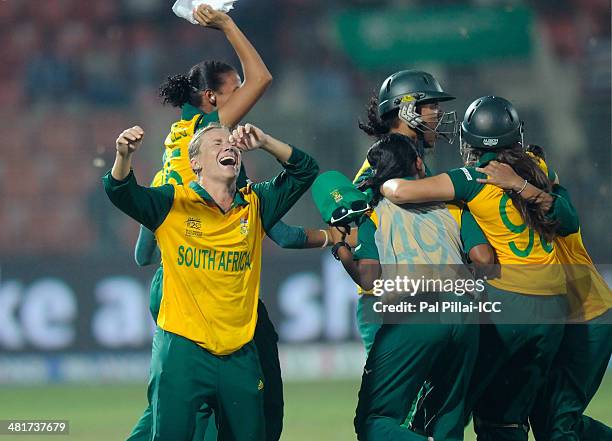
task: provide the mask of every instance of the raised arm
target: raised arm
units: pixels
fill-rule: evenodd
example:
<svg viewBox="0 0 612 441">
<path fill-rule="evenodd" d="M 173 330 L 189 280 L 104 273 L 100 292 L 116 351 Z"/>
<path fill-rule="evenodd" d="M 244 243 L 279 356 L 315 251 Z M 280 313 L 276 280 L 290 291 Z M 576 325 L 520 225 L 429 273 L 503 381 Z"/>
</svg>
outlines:
<svg viewBox="0 0 612 441">
<path fill-rule="evenodd" d="M 131 168 L 133 154 L 140 147 L 144 134 L 142 128 L 135 126 L 122 132 L 116 140 L 116 156 L 112 169 L 103 178 L 104 188 L 111 202 L 122 211 L 152 231 L 156 230 L 166 217 L 172 206 L 174 195 L 174 187 L 167 185 L 151 188 L 138 185 Z"/>
<path fill-rule="evenodd" d="M 224 125 L 231 127 L 235 126 L 249 111 L 263 94 L 272 81 L 272 76 L 257 51 L 235 23 L 230 16 L 220 11 L 216 11 L 207 5 L 201 5 L 193 14 L 194 18 L 202 25 L 219 29 L 223 32 L 235 51 L 241 63 L 244 78 L 241 86 L 233 92 L 226 103 L 218 109 L 219 120 Z"/>
<path fill-rule="evenodd" d="M 387 181 L 382 185 L 380 190 L 383 196 L 395 204 L 434 202 L 437 201 L 452 201 L 455 197 L 455 192 L 453 184 L 447 173 L 416 180 L 396 179 L 391 179 Z"/>
<path fill-rule="evenodd" d="M 264 229 L 267 231 L 282 218 L 312 184 L 318 173 L 319 168 L 315 160 L 304 152 L 266 134 L 260 129 L 248 123 L 246 126 L 240 126 L 231 133 L 230 141 L 243 151 L 262 149 L 278 160 L 283 166 L 285 170 L 274 178 L 270 180 L 252 185 L 253 190 L 260 199 L 262 208 L 261 213 Z"/>
</svg>

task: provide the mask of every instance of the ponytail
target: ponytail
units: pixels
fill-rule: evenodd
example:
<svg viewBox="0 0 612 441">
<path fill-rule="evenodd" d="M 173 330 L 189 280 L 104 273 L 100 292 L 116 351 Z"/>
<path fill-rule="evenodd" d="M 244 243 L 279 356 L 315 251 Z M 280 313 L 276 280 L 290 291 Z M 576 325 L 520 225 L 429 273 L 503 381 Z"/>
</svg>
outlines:
<svg viewBox="0 0 612 441">
<path fill-rule="evenodd" d="M 174 107 L 181 107 L 185 104 L 197 101 L 199 97 L 199 91 L 191 85 L 189 78 L 184 75 L 180 74 L 178 75 L 170 76 L 160 87 L 159 91 L 160 97 L 162 97 L 163 104 L 170 104 Z"/>
<path fill-rule="evenodd" d="M 392 121 L 393 117 L 386 117 L 380 118 L 378 115 L 378 100 L 377 96 L 372 96 L 367 107 L 367 122 L 359 121 L 358 124 L 360 129 L 370 136 L 377 138 L 389 133 L 392 127 Z"/>
</svg>

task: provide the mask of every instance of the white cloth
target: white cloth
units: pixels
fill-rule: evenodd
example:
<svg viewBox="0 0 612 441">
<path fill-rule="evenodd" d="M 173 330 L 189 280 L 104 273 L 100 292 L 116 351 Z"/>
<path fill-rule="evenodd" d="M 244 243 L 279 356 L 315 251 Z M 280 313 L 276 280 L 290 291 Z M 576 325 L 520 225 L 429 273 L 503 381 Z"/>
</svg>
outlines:
<svg viewBox="0 0 612 441">
<path fill-rule="evenodd" d="M 226 13 L 232 9 L 234 4 L 238 0 L 177 0 L 172 7 L 173 12 L 178 16 L 187 20 L 193 24 L 197 24 L 197 21 L 193 17 L 193 10 L 202 4 L 206 4 L 212 7 L 212 8 Z"/>
</svg>

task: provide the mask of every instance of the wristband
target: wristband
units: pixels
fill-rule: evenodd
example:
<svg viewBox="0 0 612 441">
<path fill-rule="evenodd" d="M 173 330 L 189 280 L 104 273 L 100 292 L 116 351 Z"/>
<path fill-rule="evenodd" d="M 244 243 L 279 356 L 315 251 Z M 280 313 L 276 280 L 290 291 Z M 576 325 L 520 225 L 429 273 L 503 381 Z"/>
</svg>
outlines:
<svg viewBox="0 0 612 441">
<path fill-rule="evenodd" d="M 529 182 L 525 179 L 523 186 L 518 192 L 516 192 L 517 195 L 521 193 L 526 187 L 528 183 Z"/>
<path fill-rule="evenodd" d="M 346 242 L 342 241 L 337 243 L 332 247 L 331 251 L 333 256 L 336 260 L 340 260 L 340 258 L 338 254 L 339 249 L 342 247 L 346 247 L 350 252 L 350 247 Z"/>
<path fill-rule="evenodd" d="M 325 241 L 321 248 L 326 248 L 328 246 L 329 242 L 329 236 L 327 230 L 321 229 L 320 231 L 324 233 L 325 237 Z"/>
</svg>

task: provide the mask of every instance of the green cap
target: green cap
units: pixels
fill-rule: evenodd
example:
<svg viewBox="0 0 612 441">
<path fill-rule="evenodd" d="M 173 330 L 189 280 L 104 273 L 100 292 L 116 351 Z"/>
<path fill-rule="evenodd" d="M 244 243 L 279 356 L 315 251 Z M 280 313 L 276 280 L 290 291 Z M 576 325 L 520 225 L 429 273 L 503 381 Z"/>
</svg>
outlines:
<svg viewBox="0 0 612 441">
<path fill-rule="evenodd" d="M 370 208 L 368 202 L 369 198 L 366 194 L 358 190 L 346 176 L 337 171 L 329 171 L 319 175 L 314 182 L 311 189 L 314 202 L 322 216 L 325 223 L 332 225 L 347 225 L 358 218 L 366 211 Z"/>
</svg>

